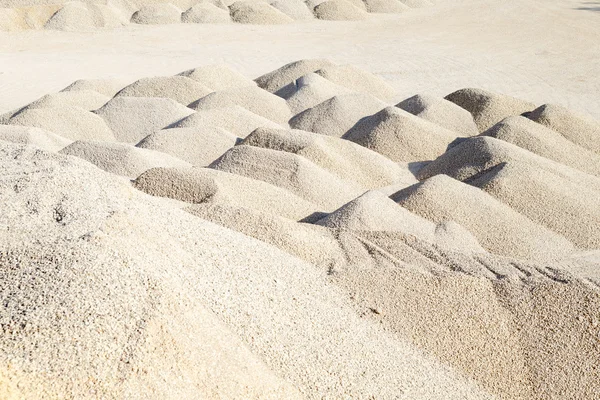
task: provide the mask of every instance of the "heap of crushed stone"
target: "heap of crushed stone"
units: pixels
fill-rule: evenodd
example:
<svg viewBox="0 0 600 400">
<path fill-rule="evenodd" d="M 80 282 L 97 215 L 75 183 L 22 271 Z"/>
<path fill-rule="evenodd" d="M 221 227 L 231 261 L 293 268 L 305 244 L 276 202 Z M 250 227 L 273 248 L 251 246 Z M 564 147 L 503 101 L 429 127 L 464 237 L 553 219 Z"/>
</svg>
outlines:
<svg viewBox="0 0 600 400">
<path fill-rule="evenodd" d="M 116 97 L 120 96 L 133 97 L 162 97 L 172 99 L 186 106 L 196 100 L 212 92 L 213 91 L 200 83 L 190 78 L 183 76 L 163 76 L 161 77 L 154 77 L 142 78 L 125 87 L 116 94 Z"/>
<path fill-rule="evenodd" d="M 536 108 L 534 104 L 520 99 L 479 89 L 469 88 L 465 88 L 456 91 L 446 96 L 445 98 L 470 112 L 480 132 L 483 132 L 506 117 L 520 115 L 530 111 Z"/>
<path fill-rule="evenodd" d="M 564 107 L 554 104 L 544 104 L 526 115 L 528 118 L 560 133 L 567 139 L 585 148 L 600 154 L 600 123 L 590 117 L 570 110 Z"/>
<path fill-rule="evenodd" d="M 330 136 L 341 137 L 363 118 L 377 112 L 389 105 L 372 96 L 365 93 L 351 93 L 335 96 L 294 116 L 289 122 L 291 128 L 318 133 Z"/>
<path fill-rule="evenodd" d="M 297 79 L 294 83 L 294 88 L 287 93 L 285 98 L 290 109 L 294 115 L 298 114 L 327 100 L 335 96 L 350 93 L 350 90 L 342 86 L 336 84 L 326 79 L 315 73 L 309 73 Z"/>
<path fill-rule="evenodd" d="M 81 158 L 108 172 L 134 179 L 149 168 L 164 167 L 182 168 L 191 167 L 191 164 L 161 152 L 139 148 L 127 144 L 111 142 L 87 141 L 76 141 L 61 150 L 60 153 Z"/>
<path fill-rule="evenodd" d="M 309 73 L 314 72 L 326 66 L 334 64 L 330 61 L 325 59 L 305 59 L 292 62 L 281 67 L 275 70 L 265 74 L 255 79 L 258 86 L 270 92 L 285 98 L 285 89 L 282 93 L 282 89 L 287 85 L 294 82 L 299 78 Z"/>
<path fill-rule="evenodd" d="M 283 13 L 287 15 L 294 20 L 301 20 L 299 21 L 315 19 L 313 14 L 304 1 L 300 0 L 275 0 L 271 2 L 270 1 L 270 5 Z"/>
<path fill-rule="evenodd" d="M 25 109 L 42 108 L 47 108 L 67 106 L 76 106 L 91 111 L 98 109 L 108 102 L 111 98 L 93 90 L 80 90 L 76 91 L 64 91 L 56 93 L 48 94 L 33 102 L 24 107 Z"/>
<path fill-rule="evenodd" d="M 14 125 L 0 125 L 0 140 L 17 144 L 30 145 L 34 146 L 49 152 L 56 152 L 60 150 L 71 143 L 72 141 L 48 131 L 39 128 Z"/>
<path fill-rule="evenodd" d="M 285 100 L 258 87 L 254 86 L 244 86 L 220 91 L 216 91 L 209 94 L 190 104 L 189 107 L 195 110 L 204 110 L 224 108 L 237 105 L 246 109 L 256 114 L 280 124 L 286 124 L 292 115 L 288 106 Z"/>
<path fill-rule="evenodd" d="M 445 99 L 427 95 L 416 95 L 397 104 L 396 106 L 412 114 L 441 126 L 451 131 L 455 132 L 460 136 L 474 136 L 479 134 L 479 131 L 470 112 Z"/>
<path fill-rule="evenodd" d="M 342 179 L 305 158 L 296 154 L 251 146 L 241 145 L 231 149 L 209 166 L 218 170 L 237 174 L 251 178 L 264 181 L 288 190 L 302 198 L 318 205 L 325 211 L 330 211 L 335 209 L 361 194 L 362 190 L 359 185 Z"/>
<path fill-rule="evenodd" d="M 180 121 L 194 113 L 192 110 L 169 98 L 127 97 L 122 96 L 114 98 L 101 108 L 94 112 L 101 117 L 112 130 L 117 141 L 135 144 L 147 136 L 161 129 Z"/>
<path fill-rule="evenodd" d="M 394 97 L 395 93 L 394 89 L 386 82 L 381 78 L 371 73 L 351 65 L 330 65 L 322 67 L 316 73 L 336 84 L 346 87 L 353 91 L 364 92 L 384 101 L 389 101 Z"/>
<path fill-rule="evenodd" d="M 319 220 L 315 224 L 337 230 L 400 232 L 420 238 L 431 243 L 442 242 L 443 246 L 459 251 L 468 252 L 485 252 L 474 237 L 467 231 L 455 223 L 452 225 L 448 220 L 438 224 L 440 229 L 437 229 L 436 224 L 409 211 L 396 203 L 388 197 L 377 191 L 368 191 L 355 199 Z M 439 241 L 437 235 L 441 236 Z"/>
<path fill-rule="evenodd" d="M 254 24 L 267 25 L 286 24 L 294 21 L 292 18 L 265 2 L 259 1 L 247 1 L 237 1 L 229 6 L 231 18 L 234 22 L 245 24 Z"/>
<path fill-rule="evenodd" d="M 534 222 L 481 190 L 444 175 L 437 175 L 408 188 L 402 190 L 393 195 L 392 199 L 409 210 L 436 223 L 451 220 L 461 225 L 474 235 L 485 249 L 495 254 L 529 260 L 551 260 L 563 258 L 573 251 L 573 245 L 565 238 Z"/>
<path fill-rule="evenodd" d="M 153 168 L 138 176 L 133 185 L 138 189 L 154 196 L 165 197 L 194 204 L 222 204 L 237 207 L 242 207 L 276 215 L 294 220 L 299 220 L 319 212 L 318 206 L 295 195 L 289 191 L 262 181 L 235 174 L 207 168 L 188 168 L 184 169 L 164 168 Z"/>
<path fill-rule="evenodd" d="M 60 91 L 62 92 L 79 91 L 85 91 L 92 90 L 110 98 L 114 97 L 117 92 L 127 85 L 127 82 L 116 79 L 83 79 L 75 81 Z"/>
<path fill-rule="evenodd" d="M 367 18 L 367 13 L 362 9 L 357 7 L 347 0 L 326 0 L 315 7 L 313 11 L 315 16 L 319 19 L 323 20 L 344 21 L 363 20 Z"/>
<path fill-rule="evenodd" d="M 488 136 L 508 142 L 527 150 L 538 155 L 593 175 L 600 176 L 600 155 L 586 149 L 573 143 L 557 132 L 521 116 L 515 116 L 506 118 L 486 131 L 481 134 L 484 136 Z"/>
<path fill-rule="evenodd" d="M 368 12 L 373 13 L 393 13 L 391 14 L 399 13 L 403 13 L 411 8 L 398 0 L 364 0 L 365 5 Z"/>
<path fill-rule="evenodd" d="M 215 91 L 218 91 L 243 87 L 248 86 L 256 86 L 255 82 L 225 65 L 213 64 L 215 65 L 208 65 L 185 71 L 178 74 L 192 79 Z M 198 3 L 202 5 L 206 3 Z"/>
<path fill-rule="evenodd" d="M 243 140 L 241 144 L 288 152 L 300 155 L 336 175 L 342 179 L 355 182 L 365 189 L 371 189 L 383 187 L 407 180 L 410 176 L 414 180 L 413 175 L 405 168 L 383 156 L 366 148 L 346 140 L 299 130 L 290 130 L 259 128 Z"/>
<path fill-rule="evenodd" d="M 152 4 L 145 4 L 131 16 L 131 22 L 138 24 L 172 24 L 181 22 L 182 11 L 174 5 L 170 3 L 156 3 Z"/>
<path fill-rule="evenodd" d="M 239 138 L 223 129 L 218 127 L 204 126 L 205 127 L 185 128 L 175 128 L 160 130 L 149 135 L 139 142 L 135 147 L 154 150 L 169 154 L 173 156 L 188 162 L 193 165 L 202 167 L 207 166 L 236 144 Z"/>
<path fill-rule="evenodd" d="M 415 162 L 434 159 L 445 152 L 449 144 L 456 140 L 456 134 L 438 125 L 413 115 L 396 107 L 388 107 L 375 114 L 361 120 L 342 137 L 357 143 L 381 154 L 397 162 Z"/>
<path fill-rule="evenodd" d="M 596 177 L 539 156 L 509 143 L 489 137 L 477 137 L 466 140 L 420 170 L 418 174 L 419 180 L 439 174 L 448 175 L 482 189 L 499 200 L 541 225 L 565 237 L 577 246 L 584 249 L 596 249 L 600 247 L 600 179 Z"/>
<path fill-rule="evenodd" d="M 169 126 L 169 128 L 193 128 L 209 126 L 219 127 L 224 129 L 241 138 L 245 137 L 257 128 L 262 127 L 278 129 L 282 129 L 282 126 L 268 119 L 253 113 L 240 106 L 235 105 L 230 107 L 202 110 L 198 111 L 178 122 Z"/>
<path fill-rule="evenodd" d="M 181 21 L 184 23 L 215 23 L 220 24 L 232 22 L 229 12 L 208 2 L 201 2 L 196 4 L 181 14 Z"/>
<path fill-rule="evenodd" d="M 114 141 L 115 139 L 113 132 L 107 125 L 102 118 L 90 112 L 78 107 L 70 106 L 63 106 L 50 108 L 30 109 L 22 111 L 8 120 L 6 124 L 40 128 L 72 140 L 95 140 Z"/>
</svg>

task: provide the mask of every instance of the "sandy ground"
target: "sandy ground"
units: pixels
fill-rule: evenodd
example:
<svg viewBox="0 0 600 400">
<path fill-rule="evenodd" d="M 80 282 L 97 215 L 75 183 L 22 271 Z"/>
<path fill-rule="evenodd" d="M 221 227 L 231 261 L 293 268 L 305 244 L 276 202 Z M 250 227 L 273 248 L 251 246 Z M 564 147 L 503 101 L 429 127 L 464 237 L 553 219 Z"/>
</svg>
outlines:
<svg viewBox="0 0 600 400">
<path fill-rule="evenodd" d="M 15 33 L 0 33 L 0 113 L 25 104 L 51 91 L 58 90 L 78 78 L 115 77 L 133 79 L 143 76 L 174 73 L 197 66 L 213 63 L 225 63 L 253 78 L 284 63 L 302 58 L 325 57 L 339 63 L 351 63 L 381 75 L 395 86 L 401 99 L 417 93 L 446 94 L 458 88 L 471 86 L 494 90 L 540 103 L 555 102 L 583 111 L 600 118 L 600 1 L 547 0 L 542 2 L 530 0 L 474 0 L 458 1 L 442 0 L 433 7 L 415 10 L 403 15 L 377 15 L 364 22 L 332 22 L 316 21 L 279 26 L 203 25 L 129 26 L 121 29 L 81 33 L 34 31 Z"/>
</svg>

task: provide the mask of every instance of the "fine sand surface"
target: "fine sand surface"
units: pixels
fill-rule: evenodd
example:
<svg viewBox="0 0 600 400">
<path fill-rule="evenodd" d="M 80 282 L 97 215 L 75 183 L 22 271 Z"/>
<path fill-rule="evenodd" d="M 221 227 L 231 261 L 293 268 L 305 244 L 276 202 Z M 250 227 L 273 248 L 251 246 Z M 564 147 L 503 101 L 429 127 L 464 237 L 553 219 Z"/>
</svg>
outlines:
<svg viewBox="0 0 600 400">
<path fill-rule="evenodd" d="M 91 0 L 89 4 L 43 5 L 44 13 L 55 12 L 45 28 L 71 26 L 76 32 L 34 29 L 0 36 L 0 399 L 281 399 L 520 400 L 597 399 L 600 388 L 600 10 L 595 4 L 570 1 L 406 0 L 251 1 L 181 0 L 168 3 Z M 6 6 L 48 3 L 44 0 L 0 0 Z M 0 24 L 17 17 L 11 9 L 0 12 Z M 135 16 L 121 24 L 117 9 Z M 107 26 L 85 31 L 86 22 Z"/>
</svg>

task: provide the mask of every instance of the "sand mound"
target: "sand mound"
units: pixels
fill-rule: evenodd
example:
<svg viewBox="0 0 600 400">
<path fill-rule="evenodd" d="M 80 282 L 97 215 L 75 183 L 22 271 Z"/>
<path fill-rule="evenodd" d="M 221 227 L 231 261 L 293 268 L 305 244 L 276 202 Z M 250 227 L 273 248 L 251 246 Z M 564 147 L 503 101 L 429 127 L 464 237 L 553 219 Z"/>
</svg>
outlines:
<svg viewBox="0 0 600 400">
<path fill-rule="evenodd" d="M 462 136 L 473 136 L 479 134 L 479 131 L 470 112 L 445 99 L 427 95 L 416 95 L 399 103 L 396 106 L 412 114 L 441 126 Z"/>
<path fill-rule="evenodd" d="M 25 110 L 16 115 L 8 120 L 7 124 L 41 128 L 69 139 L 74 140 L 97 140 L 114 141 L 115 139 L 113 132 L 107 125 L 102 118 L 90 112 L 78 107 L 66 106 L 61 107 L 34 109 Z"/>
<path fill-rule="evenodd" d="M 192 102 L 212 92 L 212 90 L 194 80 L 184 76 L 166 76 L 164 77 L 155 77 L 143 78 L 127 86 L 118 92 L 115 96 L 136 97 L 162 97 L 172 99 L 186 106 Z"/>
<path fill-rule="evenodd" d="M 600 156 L 582 147 L 575 144 L 567 139 L 559 133 L 534 122 L 524 117 L 518 116 L 506 118 L 483 133 L 482 135 L 496 138 L 513 144 L 530 151 L 538 155 L 555 161 L 580 170 L 593 175 L 600 176 Z"/>
<path fill-rule="evenodd" d="M 356 124 L 359 120 L 376 112 L 387 106 L 387 104 L 367 94 L 361 93 L 351 93 L 353 94 L 338 95 L 298 114 L 291 119 L 289 123 L 292 128 L 313 132 L 336 137 L 341 137 Z"/>
<path fill-rule="evenodd" d="M 545 126 L 558 132 L 571 141 L 585 148 L 600 154 L 600 122 L 585 115 L 579 114 L 561 106 L 553 104 L 545 104 L 532 111 L 527 117 Z"/>
<path fill-rule="evenodd" d="M 452 220 L 469 230 L 486 250 L 499 255 L 531 260 L 545 260 L 563 257 L 573 251 L 573 246 L 567 239 L 533 222 L 526 217 L 477 188 L 464 184 L 445 175 L 437 175 L 392 195 L 392 199 L 409 210 L 436 223 Z"/>
<path fill-rule="evenodd" d="M 256 86 L 255 82 L 236 71 L 224 65 L 207 65 L 182 72 L 177 75 L 185 76 L 194 80 L 215 91 L 219 91 L 224 90 L 248 86 Z"/>
<path fill-rule="evenodd" d="M 562 235 L 581 248 L 590 249 L 600 248 L 600 180 L 596 177 L 539 156 L 506 142 L 488 137 L 470 138 L 419 171 L 419 179 L 439 173 L 446 174 L 480 188 L 536 222 Z"/>
<path fill-rule="evenodd" d="M 265 2 L 243 1 L 237 1 L 229 6 L 231 18 L 234 22 L 246 24 L 256 24 L 265 25 L 284 24 L 292 22 L 292 18 Z"/>
<path fill-rule="evenodd" d="M 90 30 L 102 26 L 101 18 L 90 11 L 89 7 L 84 3 L 75 1 L 73 2 L 68 2 L 49 19 L 45 25 L 45 29 L 68 31 L 81 31 Z"/>
<path fill-rule="evenodd" d="M 371 13 L 403 13 L 411 8 L 398 0 L 366 0 L 364 1 L 367 11 Z"/>
<path fill-rule="evenodd" d="M 68 86 L 61 90 L 61 92 L 80 91 L 87 91 L 89 90 L 97 92 L 105 96 L 112 97 L 121 89 L 126 86 L 126 82 L 120 80 L 114 79 L 83 79 L 75 81 Z"/>
<path fill-rule="evenodd" d="M 206 2 L 202 2 L 197 4 L 196 4 L 184 12 L 181 17 L 181 21 L 185 23 L 231 23 L 232 21 L 229 12 L 210 3 Z"/>
<path fill-rule="evenodd" d="M 3 321 L 6 331 L 0 340 L 3 387 L 17 398 L 88 398 L 93 393 L 112 398 L 160 398 L 206 396 L 253 398 L 268 397 L 298 397 L 296 390 L 272 373 L 262 360 L 251 352 L 239 332 L 234 333 L 208 307 L 209 302 L 193 286 L 203 279 L 186 268 L 173 268 L 169 254 L 158 249 L 163 245 L 178 247 L 173 238 L 161 243 L 161 228 L 152 227 L 152 212 L 165 213 L 150 203 L 137 205 L 127 200 L 127 192 L 139 198 L 127 185 L 110 183 L 111 177 L 99 170 L 62 157 L 55 158 L 19 149 L 11 153 L 4 149 L 3 162 L 11 156 L 11 164 L 3 163 L 0 183 L 2 202 L 12 204 L 10 212 L 3 212 L 3 228 L 0 232 L 2 247 L 0 259 L 7 269 L 2 275 L 2 287 L 13 288 L 3 296 L 6 311 Z M 226 242 L 227 233 L 220 228 L 221 240 L 209 233 L 213 228 L 198 220 L 197 234 Z M 143 235 L 150 248 L 141 257 L 139 239 Z M 197 252 L 193 257 L 218 266 L 210 257 Z M 18 183 L 22 189 L 18 194 L 10 188 Z M 182 222 L 191 217 L 180 211 Z M 121 377 L 114 376 L 117 370 L 126 371 Z M 185 236 L 193 237 L 192 228 Z"/>
<path fill-rule="evenodd" d="M 151 150 L 141 149 L 128 144 L 109 142 L 85 141 L 77 141 L 59 151 L 63 154 L 74 156 L 81 158 L 108 172 L 123 176 L 130 178 L 135 178 L 148 169 L 158 167 L 191 167 L 191 165 L 181 160 L 164 153 Z"/>
<path fill-rule="evenodd" d="M 147 4 L 142 7 L 132 15 L 131 20 L 132 23 L 141 24 L 171 24 L 180 23 L 182 11 L 174 5 L 170 3 L 157 3 L 153 4 Z"/>
<path fill-rule="evenodd" d="M 411 235 L 431 243 L 437 243 L 438 232 L 443 245 L 458 251 L 473 251 L 486 252 L 479 245 L 477 241 L 470 233 L 454 223 L 447 222 L 440 224 L 438 229 L 435 224 L 415 214 L 400 206 L 388 197 L 377 191 L 369 191 L 314 223 L 318 225 L 338 230 L 365 231 L 377 231 L 400 232 Z"/>
<path fill-rule="evenodd" d="M 333 65 L 330 61 L 323 59 L 305 59 L 292 62 L 259 77 L 254 80 L 258 85 L 258 86 L 270 92 L 285 98 L 285 91 L 281 91 L 285 86 L 291 83 L 293 84 L 299 78 L 311 72 L 317 71 L 328 65 Z"/>
<path fill-rule="evenodd" d="M 393 97 L 395 93 L 392 87 L 387 84 L 384 80 L 379 77 L 368 72 L 350 65 L 343 65 L 341 66 L 333 65 L 321 67 L 316 73 L 333 82 L 339 85 L 344 86 L 352 90 L 366 93 L 385 101 L 389 100 Z"/>
<path fill-rule="evenodd" d="M 377 188 L 410 179 L 411 184 L 415 183 L 413 175 L 406 169 L 377 153 L 349 141 L 304 131 L 260 128 L 243 140 L 243 144 L 298 154 L 345 180 L 355 182 L 365 189 Z"/>
<path fill-rule="evenodd" d="M 161 130 L 147 136 L 138 143 L 136 147 L 154 150 L 169 154 L 173 156 L 188 162 L 195 166 L 207 166 L 214 161 L 229 149 L 234 146 L 239 138 L 223 129 L 209 126 L 194 128 L 176 128 Z"/>
<path fill-rule="evenodd" d="M 337 85 L 315 73 L 310 73 L 297 79 L 293 85 L 293 89 L 290 88 L 289 92 L 285 98 L 289 107 L 294 115 L 314 106 L 337 95 L 346 94 L 352 92 L 343 86 Z"/>
<path fill-rule="evenodd" d="M 505 95 L 489 92 L 481 89 L 465 88 L 454 92 L 446 96 L 445 98 L 470 112 L 480 132 L 483 132 L 506 117 L 518 115 L 534 110 L 535 104 Z"/>
<path fill-rule="evenodd" d="M 237 174 L 251 178 L 264 181 L 288 190 L 302 198 L 319 205 L 325 211 L 330 211 L 335 209 L 356 197 L 363 191 L 360 187 L 352 182 L 344 181 L 335 175 L 301 156 L 295 154 L 243 145 L 232 148 L 216 161 L 212 163 L 210 167 L 219 170 Z"/>
<path fill-rule="evenodd" d="M 291 117 L 291 112 L 285 100 L 262 89 L 254 86 L 246 86 L 237 88 L 214 92 L 190 104 L 189 107 L 196 110 L 203 110 L 225 108 L 237 105 L 242 107 L 256 114 L 281 124 L 286 124 Z"/>
<path fill-rule="evenodd" d="M 156 168 L 147 171 L 137 178 L 133 184 L 136 188 L 154 196 L 165 197 L 196 204 L 205 203 L 228 205 L 234 207 L 241 207 L 280 216 L 294 220 L 298 220 L 318 212 L 318 206 L 303 199 L 284 189 L 259 180 L 252 179 L 239 175 L 206 168 L 173 169 L 169 168 Z"/>
<path fill-rule="evenodd" d="M 32 145 L 50 152 L 56 152 L 73 142 L 72 141 L 50 132 L 37 128 L 20 126 L 4 125 L 0 125 L 0 140 L 13 143 L 27 145 Z"/>
<path fill-rule="evenodd" d="M 314 19 L 314 16 L 307 6 L 306 3 L 301 0 L 275 0 L 270 3 L 271 6 L 278 10 L 287 15 L 294 20 L 309 20 Z"/>
<path fill-rule="evenodd" d="M 231 107 L 203 110 L 198 111 L 177 123 L 171 125 L 170 128 L 201 128 L 207 126 L 219 127 L 224 129 L 239 137 L 245 137 L 257 128 L 262 127 L 281 129 L 280 125 L 270 120 L 255 114 L 242 107 L 236 105 Z"/>
<path fill-rule="evenodd" d="M 396 107 L 387 107 L 379 112 L 360 121 L 344 135 L 344 139 L 350 140 L 379 153 L 397 162 L 414 162 L 434 159 L 446 151 L 447 146 L 456 138 L 456 134 L 435 124 L 415 116 Z"/>
<path fill-rule="evenodd" d="M 92 90 L 79 90 L 77 91 L 70 91 L 54 93 L 46 95 L 39 99 L 29 104 L 25 107 L 26 109 L 43 108 L 70 106 L 76 106 L 89 111 L 95 110 L 101 107 L 109 101 L 109 97 Z"/>
<path fill-rule="evenodd" d="M 339 20 L 343 21 L 348 20 L 365 20 L 368 14 L 363 10 L 357 7 L 345 0 L 328 0 L 317 5 L 314 9 L 314 14 L 318 19 L 325 20 Z"/>
<path fill-rule="evenodd" d="M 117 140 L 123 142 L 131 143 L 135 144 L 147 136 L 159 130 L 183 119 L 193 113 L 194 111 L 168 98 L 121 97 L 115 97 L 104 106 L 95 112 L 98 115 L 103 118 L 106 123 L 112 130 Z"/>
</svg>

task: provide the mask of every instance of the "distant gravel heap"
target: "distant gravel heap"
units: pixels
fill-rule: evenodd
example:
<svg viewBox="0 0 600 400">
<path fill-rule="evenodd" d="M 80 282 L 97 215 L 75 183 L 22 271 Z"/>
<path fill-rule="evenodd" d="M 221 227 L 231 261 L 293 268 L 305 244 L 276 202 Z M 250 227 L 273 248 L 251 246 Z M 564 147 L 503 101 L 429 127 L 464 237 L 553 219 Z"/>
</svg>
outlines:
<svg viewBox="0 0 600 400">
<path fill-rule="evenodd" d="M 171 76 L 141 78 L 132 83 L 115 80 L 81 80 L 0 117 L 0 283 L 3 306 L 0 310 L 0 398 L 91 398 L 392 399 L 594 399 L 600 391 L 600 163 L 598 122 L 557 105 L 536 106 L 526 101 L 477 89 L 461 89 L 443 98 L 419 95 L 401 101 L 390 85 L 375 74 L 326 60 L 300 60 L 253 79 L 222 65 L 205 65 Z M 304 12 L 299 1 L 230 5 L 260 19 L 273 11 L 289 19 Z M 229 18 L 229 8 L 220 1 L 176 0 L 176 6 L 195 18 L 207 10 Z M 90 5 L 55 6 L 56 21 L 75 22 L 66 12 L 101 10 Z M 367 15 L 365 9 L 385 11 L 393 2 L 344 2 L 343 6 Z M 128 17 L 146 6 L 110 2 Z M 427 6 L 429 2 L 411 0 L 409 4 Z"/>
</svg>

